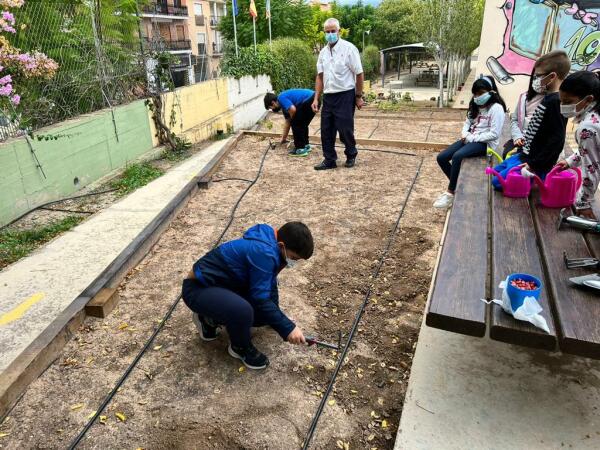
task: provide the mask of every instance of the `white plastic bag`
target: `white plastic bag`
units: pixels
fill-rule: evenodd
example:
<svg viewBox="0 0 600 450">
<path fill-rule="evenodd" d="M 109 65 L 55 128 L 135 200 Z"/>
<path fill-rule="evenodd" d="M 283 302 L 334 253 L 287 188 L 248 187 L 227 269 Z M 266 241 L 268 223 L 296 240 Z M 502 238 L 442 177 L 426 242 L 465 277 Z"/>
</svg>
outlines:
<svg viewBox="0 0 600 450">
<path fill-rule="evenodd" d="M 505 312 L 511 315 L 518 320 L 529 322 L 548 333 L 550 333 L 546 320 L 540 313 L 543 309 L 537 300 L 533 297 L 525 297 L 523 304 L 515 311 L 512 310 L 511 302 L 506 290 L 508 277 L 507 280 L 502 281 L 498 286 L 503 290 L 502 299 L 503 300 L 493 299 L 489 302 L 482 300 L 488 303 L 492 302 L 501 306 Z"/>
</svg>

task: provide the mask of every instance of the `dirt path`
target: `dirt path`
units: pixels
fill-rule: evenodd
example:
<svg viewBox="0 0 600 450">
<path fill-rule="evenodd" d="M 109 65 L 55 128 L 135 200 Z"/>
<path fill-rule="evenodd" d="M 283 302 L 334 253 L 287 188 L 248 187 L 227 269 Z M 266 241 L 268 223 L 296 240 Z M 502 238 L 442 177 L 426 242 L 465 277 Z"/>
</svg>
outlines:
<svg viewBox="0 0 600 450">
<path fill-rule="evenodd" d="M 382 118 L 362 118 L 360 114 L 355 117 L 355 135 L 366 138 L 409 141 L 452 143 L 460 137 L 463 120 L 456 117 L 455 112 L 444 121 L 427 122 L 421 121 L 411 121 L 411 117 L 394 115 L 390 119 L 387 114 L 379 114 Z M 282 133 L 285 119 L 281 114 L 270 114 L 260 125 L 258 130 Z M 320 119 L 316 117 L 309 128 L 310 135 L 320 135 Z"/>
<path fill-rule="evenodd" d="M 289 346 L 270 329 L 258 329 L 254 336 L 255 345 L 269 355 L 272 364 L 265 372 L 240 371 L 240 364 L 226 354 L 227 334 L 211 344 L 200 341 L 184 303 L 179 304 L 167 325 L 104 413 L 106 421 L 95 424 L 79 448 L 92 449 L 210 449 L 292 449 L 300 446 L 337 359 L 335 351 Z M 307 159 L 289 159 L 281 148 L 268 155 L 263 176 L 242 202 L 226 239 L 235 238 L 257 221 L 278 225 L 290 220 L 302 220 L 311 228 L 317 244 L 314 258 L 280 275 L 281 306 L 305 332 L 313 333 L 325 340 L 335 341 L 338 330 L 348 331 L 414 174 L 419 158 L 361 151 L 356 169 L 316 172 L 310 167 L 321 159 L 315 152 Z M 0 430 L 8 435 L 0 439 L 0 449 L 65 448 L 143 345 L 155 325 L 179 293 L 181 280 L 196 258 L 207 251 L 225 226 L 231 207 L 247 183 L 227 180 L 197 194 L 144 260 L 119 287 L 120 306 L 105 320 L 88 318 L 57 361 L 31 386 Z M 313 448 L 365 448 L 392 449 L 425 301 L 445 215 L 430 208 L 444 181 L 431 152 L 419 152 L 426 158 L 386 264 L 374 287 L 374 295 L 316 433 Z M 267 141 L 248 136 L 230 154 L 215 177 L 253 178 Z M 124 423 L 115 414 L 124 414 Z"/>
</svg>

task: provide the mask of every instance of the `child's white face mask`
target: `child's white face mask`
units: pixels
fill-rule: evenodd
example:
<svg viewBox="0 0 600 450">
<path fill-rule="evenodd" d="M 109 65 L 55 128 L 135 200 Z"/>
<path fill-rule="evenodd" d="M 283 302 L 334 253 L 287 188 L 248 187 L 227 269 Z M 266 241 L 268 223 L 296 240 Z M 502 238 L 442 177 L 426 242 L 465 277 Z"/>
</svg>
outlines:
<svg viewBox="0 0 600 450">
<path fill-rule="evenodd" d="M 291 269 L 295 267 L 298 263 L 298 261 L 296 260 L 294 260 L 288 257 L 287 253 L 287 249 L 284 247 L 285 258 L 286 262 L 286 267 Z"/>
<path fill-rule="evenodd" d="M 581 116 L 594 108 L 597 103 L 593 101 L 590 103 L 580 111 L 577 111 L 577 106 L 586 100 L 585 98 L 578 102 L 579 103 L 565 105 L 561 104 L 560 107 L 560 111 L 563 116 L 567 118 L 571 118 Z"/>
</svg>

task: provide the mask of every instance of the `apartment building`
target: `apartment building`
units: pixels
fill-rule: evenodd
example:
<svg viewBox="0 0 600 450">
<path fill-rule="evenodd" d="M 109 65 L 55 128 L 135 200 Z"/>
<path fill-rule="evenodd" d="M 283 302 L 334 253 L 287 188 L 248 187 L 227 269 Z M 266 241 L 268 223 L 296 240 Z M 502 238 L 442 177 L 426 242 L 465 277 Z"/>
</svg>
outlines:
<svg viewBox="0 0 600 450">
<path fill-rule="evenodd" d="M 156 0 L 141 6 L 142 26 L 142 37 L 147 48 L 155 50 L 166 50 L 174 56 L 175 61 L 171 66 L 171 74 L 176 87 L 192 84 L 217 77 L 219 73 L 219 66 L 223 53 L 223 40 L 218 27 L 221 20 L 226 14 L 226 5 L 224 0 Z"/>
<path fill-rule="evenodd" d="M 223 40 L 218 27 L 222 18 L 226 15 L 226 5 L 224 0 L 190 0 L 190 12 L 189 27 L 193 54 L 197 56 L 194 71 L 194 79 L 196 83 L 208 79 L 216 78 L 219 74 L 219 66 L 223 53 Z"/>
<path fill-rule="evenodd" d="M 188 23 L 189 19 L 189 10 L 185 0 L 155 0 L 141 6 L 140 11 L 142 18 L 142 38 L 146 47 L 154 51 L 167 51 L 173 55 L 174 61 L 171 65 L 171 74 L 176 87 L 184 86 L 195 82 L 194 67 L 195 60 L 193 54 Z"/>
</svg>

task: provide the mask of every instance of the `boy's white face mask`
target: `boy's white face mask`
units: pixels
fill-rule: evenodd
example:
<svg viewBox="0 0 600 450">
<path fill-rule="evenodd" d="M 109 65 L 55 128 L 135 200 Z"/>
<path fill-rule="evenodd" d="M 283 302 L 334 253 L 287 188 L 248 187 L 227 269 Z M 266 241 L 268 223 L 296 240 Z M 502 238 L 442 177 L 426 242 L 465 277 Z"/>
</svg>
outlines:
<svg viewBox="0 0 600 450">
<path fill-rule="evenodd" d="M 284 251 L 286 263 L 286 267 L 291 269 L 295 267 L 298 263 L 298 261 L 296 260 L 294 260 L 288 257 L 287 252 L 287 250 L 284 246 Z"/>
</svg>

